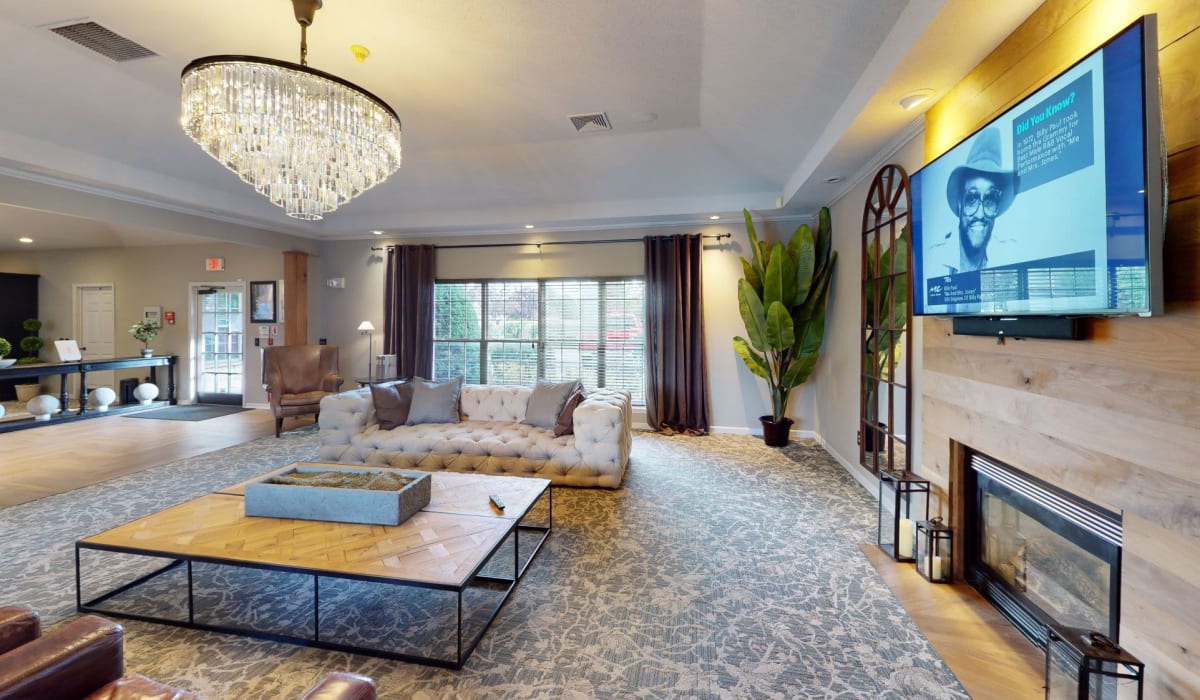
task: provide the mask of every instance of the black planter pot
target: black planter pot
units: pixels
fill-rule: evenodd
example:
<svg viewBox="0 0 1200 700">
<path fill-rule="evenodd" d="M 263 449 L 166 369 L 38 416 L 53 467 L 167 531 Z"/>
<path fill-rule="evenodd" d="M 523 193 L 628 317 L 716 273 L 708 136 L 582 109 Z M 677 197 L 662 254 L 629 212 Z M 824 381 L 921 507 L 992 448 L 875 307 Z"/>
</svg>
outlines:
<svg viewBox="0 0 1200 700">
<path fill-rule="evenodd" d="M 776 447 L 782 447 L 787 445 L 789 441 L 790 430 L 794 422 L 791 418 L 785 418 L 779 422 L 775 422 L 772 415 L 760 416 L 760 421 L 762 425 L 764 441 L 767 446 Z"/>
</svg>

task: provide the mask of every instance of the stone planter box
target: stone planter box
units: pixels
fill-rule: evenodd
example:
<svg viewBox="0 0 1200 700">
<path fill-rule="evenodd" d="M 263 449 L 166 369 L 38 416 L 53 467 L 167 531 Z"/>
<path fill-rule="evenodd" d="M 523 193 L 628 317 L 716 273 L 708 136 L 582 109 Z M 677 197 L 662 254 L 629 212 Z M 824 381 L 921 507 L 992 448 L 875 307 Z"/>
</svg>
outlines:
<svg viewBox="0 0 1200 700">
<path fill-rule="evenodd" d="M 317 466 L 298 466 L 285 472 L 271 474 L 258 481 L 247 484 L 244 490 L 244 507 L 246 516 L 254 516 L 384 525 L 398 525 L 428 504 L 431 496 L 431 481 L 427 472 L 388 470 L 321 465 Z M 266 483 L 268 480 L 296 473 L 343 472 L 354 474 L 393 473 L 413 480 L 398 491 Z"/>
</svg>

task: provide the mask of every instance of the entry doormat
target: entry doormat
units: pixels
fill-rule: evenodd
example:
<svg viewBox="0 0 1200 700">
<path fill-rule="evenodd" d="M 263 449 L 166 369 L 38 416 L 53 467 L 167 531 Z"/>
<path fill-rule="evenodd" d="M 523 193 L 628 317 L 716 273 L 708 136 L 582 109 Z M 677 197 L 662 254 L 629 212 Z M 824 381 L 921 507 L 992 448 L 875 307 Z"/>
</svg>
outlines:
<svg viewBox="0 0 1200 700">
<path fill-rule="evenodd" d="M 170 406 L 165 408 L 130 414 L 124 417 L 133 418 L 186 421 L 201 421 L 245 411 L 250 409 L 238 406 L 207 404 L 194 404 Z"/>
</svg>

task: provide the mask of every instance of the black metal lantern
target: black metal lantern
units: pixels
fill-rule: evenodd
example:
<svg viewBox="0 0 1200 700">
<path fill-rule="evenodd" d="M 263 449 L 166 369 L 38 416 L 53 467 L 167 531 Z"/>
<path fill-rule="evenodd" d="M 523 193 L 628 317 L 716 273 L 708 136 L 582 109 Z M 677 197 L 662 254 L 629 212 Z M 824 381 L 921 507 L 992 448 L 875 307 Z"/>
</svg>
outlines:
<svg viewBox="0 0 1200 700">
<path fill-rule="evenodd" d="M 953 579 L 953 530 L 943 523 L 941 517 L 936 517 L 931 520 L 916 522 L 916 569 L 926 580 L 936 583 L 950 583 Z"/>
<path fill-rule="evenodd" d="M 1046 655 L 1046 700 L 1071 700 L 1114 699 L 1118 697 L 1143 699 L 1144 665 L 1102 633 L 1084 629 L 1049 625 Z"/>
<path fill-rule="evenodd" d="M 915 524 L 918 519 L 928 519 L 930 481 L 918 478 L 909 472 L 880 470 L 879 483 L 879 501 L 877 545 L 896 561 L 905 562 L 915 561 L 916 532 Z"/>
</svg>

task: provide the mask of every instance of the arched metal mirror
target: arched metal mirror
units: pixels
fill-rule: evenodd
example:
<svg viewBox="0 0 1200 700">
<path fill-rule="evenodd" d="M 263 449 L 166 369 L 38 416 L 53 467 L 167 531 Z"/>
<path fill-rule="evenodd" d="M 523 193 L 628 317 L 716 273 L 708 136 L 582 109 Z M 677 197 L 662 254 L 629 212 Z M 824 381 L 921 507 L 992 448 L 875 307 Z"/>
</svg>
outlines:
<svg viewBox="0 0 1200 700">
<path fill-rule="evenodd" d="M 891 471 L 909 471 L 907 443 L 910 432 L 911 395 L 908 382 L 911 370 L 911 340 L 907 331 L 911 318 L 908 283 L 911 197 L 908 174 L 898 165 L 885 165 L 876 175 L 871 185 L 863 212 L 862 283 L 861 309 L 863 341 L 861 362 L 859 452 L 859 463 L 877 475 L 881 468 Z"/>
</svg>

